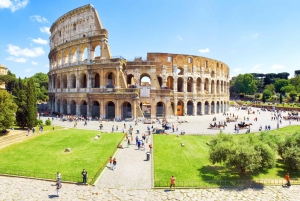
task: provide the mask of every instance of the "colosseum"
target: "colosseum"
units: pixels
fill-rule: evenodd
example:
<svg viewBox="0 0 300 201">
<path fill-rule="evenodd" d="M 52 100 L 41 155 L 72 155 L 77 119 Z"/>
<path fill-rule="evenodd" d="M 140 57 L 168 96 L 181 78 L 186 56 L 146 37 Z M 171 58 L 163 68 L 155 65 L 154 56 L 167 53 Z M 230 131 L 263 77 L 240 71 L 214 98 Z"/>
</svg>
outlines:
<svg viewBox="0 0 300 201">
<path fill-rule="evenodd" d="M 224 62 L 199 56 L 181 54 L 161 53 L 147 53 L 147 59 L 136 58 L 131 62 L 122 57 L 112 57 L 108 41 L 108 31 L 104 29 L 97 12 L 93 6 L 89 4 L 75 9 L 63 15 L 54 22 L 51 27 L 49 62 L 49 104 L 53 113 L 68 114 L 119 120 L 144 118 L 169 117 L 190 115 L 206 115 L 228 111 L 229 99 L 229 68 Z"/>
</svg>

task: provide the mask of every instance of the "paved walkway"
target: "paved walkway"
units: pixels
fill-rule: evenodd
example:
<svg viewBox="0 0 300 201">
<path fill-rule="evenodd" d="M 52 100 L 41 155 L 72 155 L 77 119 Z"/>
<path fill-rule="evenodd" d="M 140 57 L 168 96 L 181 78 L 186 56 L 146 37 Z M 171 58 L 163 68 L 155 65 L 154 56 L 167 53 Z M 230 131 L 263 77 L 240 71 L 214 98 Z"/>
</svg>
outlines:
<svg viewBox="0 0 300 201">
<path fill-rule="evenodd" d="M 150 135 L 148 142 L 144 147 L 139 150 L 135 144 L 135 138 L 131 145 L 127 149 L 127 142 L 124 140 L 123 145 L 124 149 L 119 149 L 115 157 L 117 161 L 117 166 L 115 170 L 111 170 L 108 165 L 104 172 L 102 174 L 99 181 L 96 184 L 97 187 L 104 188 L 130 189 L 150 189 L 152 186 L 151 177 L 152 179 L 152 172 L 151 168 L 152 158 L 151 156 L 149 161 L 146 160 L 146 153 L 149 152 L 149 143 L 152 143 L 152 135 Z M 142 133 L 137 135 L 133 135 L 134 137 L 137 136 L 141 139 Z"/>
<path fill-rule="evenodd" d="M 174 191 L 168 191 L 167 189 L 155 190 L 151 189 L 143 190 L 131 190 L 111 188 L 102 188 L 98 186 L 86 186 L 63 183 L 59 199 L 56 195 L 55 187 L 53 182 L 42 181 L 29 179 L 5 177 L 0 177 L 0 200 L 11 201 L 9 200 L 30 201 L 59 200 L 68 200 L 72 201 L 83 200 L 89 200 L 93 201 L 104 200 L 140 201 L 169 200 L 200 201 L 238 201 L 242 200 L 249 201 L 300 201 L 300 186 L 292 186 L 291 188 L 287 188 L 279 186 L 270 186 L 262 188 L 244 188 L 216 189 L 178 189 Z"/>
</svg>

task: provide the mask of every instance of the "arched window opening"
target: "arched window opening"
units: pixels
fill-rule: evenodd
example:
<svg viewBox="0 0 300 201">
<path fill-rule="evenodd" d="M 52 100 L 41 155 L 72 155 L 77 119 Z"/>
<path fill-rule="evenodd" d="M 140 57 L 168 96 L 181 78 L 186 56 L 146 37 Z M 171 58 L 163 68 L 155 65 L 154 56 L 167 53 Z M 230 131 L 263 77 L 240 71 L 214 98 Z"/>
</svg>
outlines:
<svg viewBox="0 0 300 201">
<path fill-rule="evenodd" d="M 165 115 L 165 106 L 163 102 L 158 102 L 156 106 L 156 117 L 164 117 Z"/>
<path fill-rule="evenodd" d="M 208 115 L 209 113 L 209 104 L 206 100 L 205 105 L 205 115 Z"/>
<path fill-rule="evenodd" d="M 94 88 L 99 88 L 100 86 L 100 77 L 98 73 L 97 72 L 94 78 Z"/>
<path fill-rule="evenodd" d="M 92 105 L 92 117 L 97 118 L 101 117 L 100 116 L 100 105 L 98 101 L 94 101 Z"/>
<path fill-rule="evenodd" d="M 114 81 L 115 77 L 114 75 L 112 72 L 108 74 L 107 79 L 107 83 L 106 87 L 109 88 L 114 88 L 115 84 L 115 79 Z"/>
<path fill-rule="evenodd" d="M 87 102 L 86 101 L 82 101 L 80 107 L 80 111 L 81 115 L 83 115 L 86 119 L 87 113 Z"/>
<path fill-rule="evenodd" d="M 93 57 L 94 55 L 93 59 L 96 60 L 100 60 L 101 56 L 101 49 L 100 45 L 97 45 L 94 50 L 94 54 Z"/>
<path fill-rule="evenodd" d="M 201 113 L 202 106 L 201 102 L 198 102 L 197 105 L 197 115 L 202 115 L 202 111 Z"/>
<path fill-rule="evenodd" d="M 71 112 L 70 110 L 71 114 L 72 115 L 76 115 L 76 103 L 73 99 L 70 103 L 70 108 Z"/>
<path fill-rule="evenodd" d="M 167 85 L 166 83 L 167 88 L 172 90 L 175 88 L 173 86 L 174 80 L 172 76 L 169 76 L 167 79 Z"/>
<path fill-rule="evenodd" d="M 191 77 L 190 76 L 187 80 L 187 92 L 193 92 L 193 78 Z"/>
<path fill-rule="evenodd" d="M 67 76 L 65 74 L 63 77 L 63 87 L 65 90 L 68 86 L 67 85 Z"/>
<path fill-rule="evenodd" d="M 162 86 L 162 78 L 159 76 L 157 76 L 157 79 L 159 83 L 160 89 Z"/>
<path fill-rule="evenodd" d="M 141 86 L 145 86 L 150 87 L 151 85 L 151 80 L 149 75 L 142 75 L 140 80 L 141 84 Z"/>
<path fill-rule="evenodd" d="M 130 75 L 127 75 L 127 87 L 130 88 L 135 88 L 136 85 L 135 84 L 134 76 L 132 74 L 128 74 Z"/>
<path fill-rule="evenodd" d="M 115 116 L 115 104 L 111 101 L 109 102 L 108 103 L 106 107 L 106 119 L 113 120 L 114 120 Z"/>
<path fill-rule="evenodd" d="M 132 108 L 130 103 L 128 102 L 124 102 L 122 106 L 122 119 L 125 120 L 127 118 L 132 118 Z"/>
<path fill-rule="evenodd" d="M 191 115 L 189 116 L 193 115 L 193 102 L 192 101 L 188 101 L 187 104 L 187 115 Z"/>
<path fill-rule="evenodd" d="M 177 83 L 177 91 L 179 92 L 183 92 L 183 78 L 179 77 L 181 78 L 178 78 Z"/>
</svg>

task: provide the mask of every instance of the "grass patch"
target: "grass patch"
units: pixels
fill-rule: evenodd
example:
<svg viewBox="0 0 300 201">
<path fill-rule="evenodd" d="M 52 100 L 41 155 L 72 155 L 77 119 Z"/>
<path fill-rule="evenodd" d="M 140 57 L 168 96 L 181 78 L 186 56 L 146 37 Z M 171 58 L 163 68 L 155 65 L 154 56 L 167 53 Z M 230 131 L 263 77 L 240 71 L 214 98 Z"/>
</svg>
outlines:
<svg viewBox="0 0 300 201">
<path fill-rule="evenodd" d="M 89 175 L 89 181 L 95 176 L 101 166 L 105 165 L 109 157 L 115 152 L 117 144 L 123 139 L 124 135 L 119 133 L 111 134 L 101 134 L 101 138 L 97 140 L 92 139 L 100 132 L 74 129 L 58 129 L 53 131 L 49 131 L 47 134 L 38 136 L 21 143 L 15 144 L 7 147 L 0 150 L 0 170 L 9 170 L 22 172 L 26 171 L 38 173 L 46 173 L 42 178 L 48 177 L 46 174 L 54 174 L 58 171 L 60 171 L 62 175 L 62 180 L 64 180 L 64 175 L 76 178 L 81 176 L 81 172 L 84 167 L 87 170 Z M 64 152 L 65 148 L 71 148 L 71 153 Z M 27 177 L 32 175 L 23 175 Z"/>
<path fill-rule="evenodd" d="M 209 160 L 209 146 L 205 143 L 211 140 L 214 136 L 190 135 L 186 135 L 178 137 L 174 135 L 154 135 L 154 174 L 155 186 L 168 186 L 171 175 L 175 176 L 177 180 L 177 186 L 196 186 L 209 184 L 210 181 L 231 180 L 235 181 L 242 180 L 267 179 L 283 179 L 287 171 L 290 172 L 291 178 L 295 178 L 300 177 L 300 172 L 291 170 L 280 160 L 278 160 L 275 167 L 267 171 L 262 170 L 255 172 L 247 173 L 247 175 L 241 177 L 236 169 L 227 169 L 221 164 L 217 164 L 213 165 Z M 270 134 L 285 135 L 293 134 L 297 130 L 299 130 L 300 126 L 290 126 L 269 132 Z M 236 137 L 243 137 L 243 135 L 236 135 Z M 180 146 L 182 142 L 185 146 L 184 147 Z M 214 185 L 218 187 L 218 184 Z"/>
</svg>

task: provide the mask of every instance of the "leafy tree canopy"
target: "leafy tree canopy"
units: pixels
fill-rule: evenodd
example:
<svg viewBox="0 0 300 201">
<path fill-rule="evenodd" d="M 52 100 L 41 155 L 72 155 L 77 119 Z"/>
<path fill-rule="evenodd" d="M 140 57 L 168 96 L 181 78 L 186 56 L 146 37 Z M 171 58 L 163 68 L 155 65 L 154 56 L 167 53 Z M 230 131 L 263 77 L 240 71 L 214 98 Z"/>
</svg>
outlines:
<svg viewBox="0 0 300 201">
<path fill-rule="evenodd" d="M 254 94 L 256 92 L 257 88 L 256 83 L 252 74 L 239 74 L 235 80 L 233 82 L 233 88 L 236 93 L 250 94 Z"/>
<path fill-rule="evenodd" d="M 276 93 L 280 93 L 281 92 L 281 88 L 286 86 L 289 85 L 289 80 L 283 79 L 279 79 L 275 81 L 274 85 L 275 87 L 275 91 Z"/>
<path fill-rule="evenodd" d="M 15 120 L 15 116 L 17 108 L 17 105 L 14 103 L 13 96 L 9 94 L 6 90 L 0 90 L 0 130 L 4 130 L 14 125 Z"/>
</svg>

